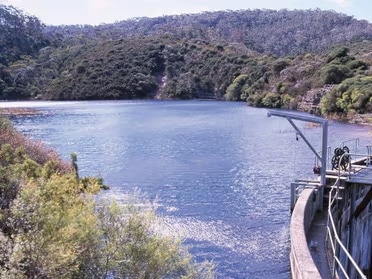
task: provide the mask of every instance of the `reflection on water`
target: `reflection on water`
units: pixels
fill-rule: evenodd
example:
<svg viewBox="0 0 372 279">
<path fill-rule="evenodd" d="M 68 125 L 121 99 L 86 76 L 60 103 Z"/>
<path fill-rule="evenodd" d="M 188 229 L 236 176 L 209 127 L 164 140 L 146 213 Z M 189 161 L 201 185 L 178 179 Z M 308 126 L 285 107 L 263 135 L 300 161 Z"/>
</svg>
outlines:
<svg viewBox="0 0 372 279">
<path fill-rule="evenodd" d="M 243 104 L 212 101 L 122 101 L 118 102 L 64 102 L 27 104 L 48 113 L 31 117 L 12 117 L 18 129 L 34 138 L 41 139 L 59 150 L 63 157 L 68 159 L 71 152 L 77 153 L 80 175 L 101 175 L 112 188 L 105 195 L 121 200 L 138 189 L 151 200 L 156 200 L 158 214 L 162 221 L 162 233 L 182 236 L 197 260 L 213 260 L 217 265 L 218 278 L 289 278 L 289 185 L 294 179 L 312 176 L 314 157 L 303 141 L 296 141 L 294 131 L 286 120 L 279 118 L 267 118 L 265 110 L 247 107 Z M 330 146 L 358 135 L 363 143 L 369 141 L 368 128 L 331 122 L 329 137 Z M 320 150 L 321 128 L 306 128 L 304 123 L 299 123 L 308 139 Z"/>
</svg>

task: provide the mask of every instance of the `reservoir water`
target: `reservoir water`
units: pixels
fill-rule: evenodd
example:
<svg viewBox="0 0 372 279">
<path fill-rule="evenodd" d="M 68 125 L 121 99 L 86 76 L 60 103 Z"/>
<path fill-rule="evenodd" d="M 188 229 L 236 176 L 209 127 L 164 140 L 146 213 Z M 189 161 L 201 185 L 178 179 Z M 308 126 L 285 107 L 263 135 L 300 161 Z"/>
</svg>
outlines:
<svg viewBox="0 0 372 279">
<path fill-rule="evenodd" d="M 151 201 L 156 201 L 158 213 L 164 223 L 164 228 L 170 233 L 181 236 L 196 260 L 213 260 L 217 269 L 217 278 L 225 279 L 268 278 L 290 278 L 289 251 L 290 195 L 290 183 L 299 178 L 313 178 L 314 156 L 303 140 L 296 140 L 295 131 L 285 119 L 274 117 L 268 118 L 266 109 L 251 108 L 242 103 L 211 101 L 105 101 L 101 102 L 46 102 L 0 103 L 0 106 L 22 106 L 35 107 L 41 114 L 29 116 L 16 116 L 10 117 L 17 129 L 31 138 L 41 140 L 58 150 L 62 157 L 68 160 L 72 151 L 77 154 L 80 175 L 99 175 L 112 188 L 103 195 L 120 200 L 136 191 L 140 191 Z M 343 124 L 331 121 L 329 125 L 329 145 L 335 147 L 343 140 L 359 137 L 361 148 L 370 141 L 369 127 Z M 321 127 L 309 127 L 306 123 L 296 122 L 309 140 L 320 151 Z"/>
</svg>

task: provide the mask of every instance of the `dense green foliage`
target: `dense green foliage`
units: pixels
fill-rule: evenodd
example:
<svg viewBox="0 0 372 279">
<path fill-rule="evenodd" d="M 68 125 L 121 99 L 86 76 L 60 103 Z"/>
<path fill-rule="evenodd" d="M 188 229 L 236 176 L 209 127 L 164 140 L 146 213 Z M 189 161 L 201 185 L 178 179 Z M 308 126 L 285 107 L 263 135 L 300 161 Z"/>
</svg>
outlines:
<svg viewBox="0 0 372 279">
<path fill-rule="evenodd" d="M 40 48 L 44 47 L 49 43 L 43 33 L 44 26 L 38 18 L 26 15 L 20 11 L 12 7 L 8 6 L 0 5 L 0 65 L 8 65 L 8 63 L 19 59 L 21 55 L 37 55 Z"/>
<path fill-rule="evenodd" d="M 188 99 L 206 96 L 213 97 L 217 96 L 221 98 L 230 82 L 243 68 L 251 65 L 250 71 L 260 72 L 262 67 L 256 58 L 238 54 L 229 47 L 223 47 L 199 41 L 175 40 L 161 37 L 162 38 L 147 38 L 131 41 L 123 40 L 106 42 L 100 45 L 80 46 L 78 56 L 71 55 L 68 63 L 61 74 L 52 81 L 45 90 L 46 94 L 42 98 L 59 99 L 121 99 L 144 98 L 171 98 Z M 258 74 L 251 78 L 258 79 Z"/>
<path fill-rule="evenodd" d="M 103 186 L 101 179 L 87 177 L 79 178 L 76 172 L 76 157 L 72 156 L 72 168 L 60 160 L 54 152 L 37 143 L 28 140 L 14 130 L 7 120 L 0 117 L 0 278 L 8 279 L 55 278 L 182 278 L 213 278 L 212 264 L 206 263 L 195 264 L 190 255 L 180 243 L 173 238 L 159 235 L 155 230 L 153 210 L 141 210 L 130 204 L 125 206 L 93 198 Z"/>
<path fill-rule="evenodd" d="M 357 20 L 352 17 L 332 11 L 312 10 L 266 10 L 250 10 L 207 12 L 196 14 L 187 14 L 154 18 L 140 18 L 96 26 L 48 26 L 46 30 L 51 35 L 57 35 L 59 39 L 70 43 L 79 40 L 114 40 L 139 37 L 149 37 L 166 35 L 181 39 L 190 40 L 197 39 L 210 42 L 234 42 L 245 48 L 259 53 L 274 54 L 278 56 L 295 55 L 307 52 L 318 52 L 333 46 L 372 38 L 372 25 L 364 20 Z"/>
<path fill-rule="evenodd" d="M 219 12 L 152 18 L 141 18 L 96 26 L 43 26 L 37 19 L 25 16 L 16 9 L 0 5 L 0 26 L 10 34 L 13 30 L 9 18 L 9 13 L 25 26 L 19 33 L 12 33 L 17 40 L 4 39 L 7 43 L 3 45 L 5 62 L 0 65 L 0 99 L 37 99 L 64 100 L 170 98 L 174 99 L 213 98 L 237 101 L 244 101 L 253 106 L 321 111 L 325 115 L 335 113 L 365 113 L 372 112 L 365 92 L 362 97 L 346 97 L 352 94 L 335 88 L 343 83 L 364 80 L 347 86 L 362 92 L 368 91 L 371 73 L 372 57 L 372 24 L 330 11 L 313 10 L 291 11 L 256 10 Z M 26 47 L 31 37 L 33 46 Z M 32 20 L 34 28 L 26 28 Z M 27 42 L 21 38 L 29 38 Z"/>
<path fill-rule="evenodd" d="M 330 113 L 334 112 L 342 114 L 352 113 L 356 113 L 363 114 L 368 112 L 372 112 L 372 75 L 367 77 L 357 77 L 346 79 L 327 95 L 323 98 L 322 103 L 322 108 L 324 113 Z"/>
</svg>

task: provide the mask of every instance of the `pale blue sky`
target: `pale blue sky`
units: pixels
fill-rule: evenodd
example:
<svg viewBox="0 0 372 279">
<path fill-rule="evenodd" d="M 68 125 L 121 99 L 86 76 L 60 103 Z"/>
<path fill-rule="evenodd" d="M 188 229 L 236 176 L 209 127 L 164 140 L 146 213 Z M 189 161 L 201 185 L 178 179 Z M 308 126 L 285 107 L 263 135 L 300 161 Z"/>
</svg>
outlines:
<svg viewBox="0 0 372 279">
<path fill-rule="evenodd" d="M 74 0 L 0 0 L 1 4 L 12 5 L 31 15 L 37 16 L 40 20 L 46 24 L 54 25 L 69 24 L 89 24 L 96 25 L 102 23 L 110 23 L 136 17 L 154 17 L 158 16 L 188 13 L 197 13 L 205 11 L 234 10 L 245 9 L 273 9 L 277 10 L 285 8 L 289 10 L 298 9 L 314 9 L 319 8 L 323 10 L 332 10 L 352 16 L 358 19 L 365 19 L 372 23 L 372 0 L 181 0 Z"/>
</svg>

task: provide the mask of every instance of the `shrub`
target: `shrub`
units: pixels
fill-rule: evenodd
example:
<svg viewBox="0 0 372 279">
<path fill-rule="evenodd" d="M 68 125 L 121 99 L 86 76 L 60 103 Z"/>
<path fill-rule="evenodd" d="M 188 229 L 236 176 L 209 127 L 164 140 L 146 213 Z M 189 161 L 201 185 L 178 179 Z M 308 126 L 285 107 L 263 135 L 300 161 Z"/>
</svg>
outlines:
<svg viewBox="0 0 372 279">
<path fill-rule="evenodd" d="M 338 86 L 333 90 L 323 97 L 321 104 L 322 108 L 322 113 L 325 115 L 335 112 L 338 113 L 348 113 L 352 112 L 363 113 L 368 113 L 372 112 L 370 103 L 370 99 L 372 96 L 372 77 L 357 77 L 355 78 L 350 78 L 345 80 Z"/>
<path fill-rule="evenodd" d="M 276 93 L 269 92 L 263 97 L 262 101 L 262 105 L 269 108 L 280 108 L 282 103 L 281 101 L 281 97 L 280 95 Z"/>
<path fill-rule="evenodd" d="M 340 58 L 347 57 L 348 55 L 349 49 L 346 47 L 340 47 L 335 49 L 328 55 L 327 60 L 326 62 L 329 63 L 337 59 L 342 59 Z"/>
<path fill-rule="evenodd" d="M 56 160 L 42 161 L 46 158 L 55 158 L 42 155 L 40 164 L 28 155 L 46 151 L 37 144 L 34 152 L 28 152 L 27 148 L 33 147 L 32 142 L 17 133 L 8 121 L 2 120 L 0 134 L 1 143 L 0 158 L 0 278 L 15 278 L 19 279 L 38 278 L 77 278 L 81 279 L 100 278 L 213 278 L 213 265 L 209 263 L 196 264 L 186 249 L 182 246 L 180 241 L 169 237 L 159 235 L 154 228 L 154 210 L 141 210 L 130 204 L 124 206 L 98 199 L 94 196 L 102 189 L 102 179 L 91 177 L 78 178 L 75 154 L 71 155 L 73 168 L 61 172 Z"/>
<path fill-rule="evenodd" d="M 279 59 L 276 61 L 275 62 L 272 67 L 274 75 L 277 76 L 279 76 L 281 71 L 287 67 L 289 66 L 289 61 L 286 59 Z"/>
<path fill-rule="evenodd" d="M 333 64 L 328 64 L 321 69 L 321 76 L 324 83 L 325 84 L 338 84 L 340 83 L 347 78 L 350 77 L 351 73 L 349 69 L 346 66 Z"/>
<path fill-rule="evenodd" d="M 153 228 L 153 211 L 142 211 L 132 205 L 123 207 L 113 203 L 106 204 L 95 202 L 91 195 L 97 192 L 100 188 L 98 183 L 91 183 L 87 190 L 73 173 L 63 175 L 53 175 L 49 178 L 30 179 L 20 185 L 20 192 L 10 206 L 7 221 L 12 230 L 11 239 L 2 234 L 3 243 L 0 251 L 4 251 L 0 258 L 6 259 L 2 262 L 3 275 L 8 278 L 212 278 L 212 266 L 207 264 L 204 266 L 193 263 L 192 258 L 179 241 L 172 238 L 158 235 Z M 34 172 L 33 176 L 43 172 Z M 33 172 L 33 168 L 26 170 Z"/>
<path fill-rule="evenodd" d="M 350 69 L 354 70 L 356 69 L 365 70 L 369 67 L 367 65 L 364 61 L 358 60 L 353 60 L 351 61 L 347 64 Z"/>
<path fill-rule="evenodd" d="M 242 90 L 242 89 L 244 85 L 247 80 L 248 76 L 244 74 L 242 75 L 240 75 L 234 79 L 234 81 L 227 87 L 225 96 L 224 96 L 226 100 L 233 101 L 237 101 L 241 100 Z"/>
</svg>

